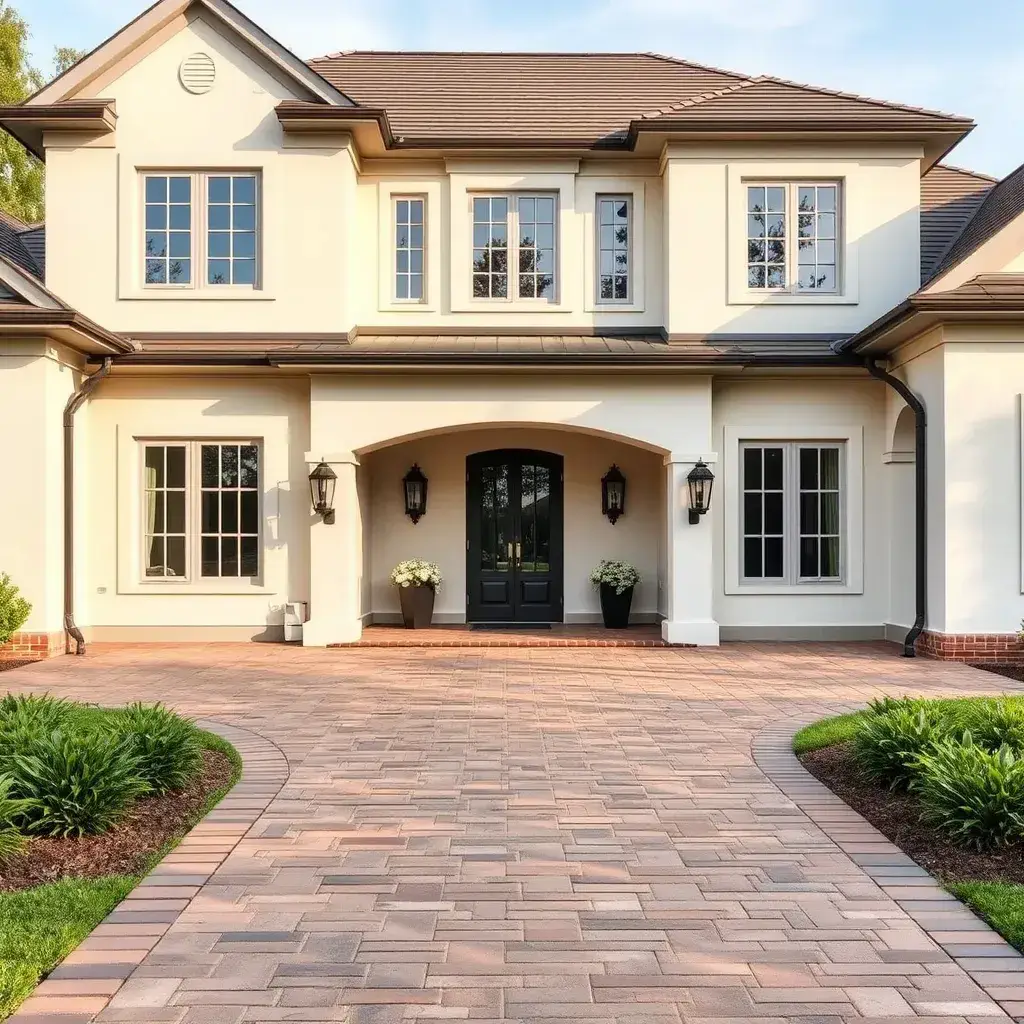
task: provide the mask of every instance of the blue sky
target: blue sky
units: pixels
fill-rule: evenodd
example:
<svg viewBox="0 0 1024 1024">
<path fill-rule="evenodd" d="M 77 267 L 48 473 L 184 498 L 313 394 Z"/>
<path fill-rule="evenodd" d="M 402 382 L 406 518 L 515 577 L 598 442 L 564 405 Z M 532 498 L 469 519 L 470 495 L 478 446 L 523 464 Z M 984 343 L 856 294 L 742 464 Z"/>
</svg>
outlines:
<svg viewBox="0 0 1024 1024">
<path fill-rule="evenodd" d="M 1024 161 L 1024 125 L 1019 98 L 1024 92 L 1024 3 L 1018 0 L 854 0 L 552 0 L 519 0 L 511 4 L 484 4 L 477 0 L 234 0 L 239 7 L 298 55 L 308 57 L 343 49 L 632 50 L 655 51 L 753 74 L 764 73 L 974 117 L 979 126 L 950 158 L 951 162 L 1001 176 Z M 48 69 L 55 44 L 91 48 L 141 11 L 148 0 L 12 0 L 33 30 L 32 47 L 38 66 Z"/>
</svg>

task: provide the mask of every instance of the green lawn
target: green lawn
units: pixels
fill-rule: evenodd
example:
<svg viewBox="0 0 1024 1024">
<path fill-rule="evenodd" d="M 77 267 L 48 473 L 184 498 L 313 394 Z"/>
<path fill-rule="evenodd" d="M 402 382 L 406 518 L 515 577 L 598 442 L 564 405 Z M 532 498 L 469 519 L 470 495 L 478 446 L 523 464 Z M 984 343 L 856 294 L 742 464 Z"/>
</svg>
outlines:
<svg viewBox="0 0 1024 1024">
<path fill-rule="evenodd" d="M 969 906 L 1015 947 L 1024 952 L 1024 885 L 999 882 L 962 880 L 958 881 L 945 880 L 944 884 L 948 890 Z M 798 755 L 854 739 L 859 723 L 870 713 L 866 708 L 858 711 L 819 720 L 800 730 L 794 737 L 793 748 Z M 987 697 L 922 700 L 922 704 L 937 706 L 967 724 L 973 710 Z M 1007 696 L 1008 702 L 1024 705 L 1024 696 Z"/>
<path fill-rule="evenodd" d="M 870 713 L 866 708 L 858 711 L 822 719 L 803 728 L 794 736 L 793 749 L 799 755 L 828 746 L 853 739 L 861 720 Z M 965 728 L 973 711 L 983 702 L 992 698 L 984 697 L 967 698 L 922 699 L 920 703 L 939 708 L 956 719 L 962 719 Z M 1005 697 L 1008 703 L 1024 706 L 1024 696 L 1009 696 Z"/>
<path fill-rule="evenodd" d="M 151 868 L 177 844 L 180 837 L 148 857 L 142 873 L 136 876 L 109 876 L 93 879 L 69 878 L 18 892 L 0 893 L 0 1020 L 10 1016 L 41 980 L 105 918 Z M 206 749 L 223 751 L 233 763 L 231 783 L 208 795 L 204 804 L 183 824 L 182 836 L 212 809 L 241 776 L 242 764 L 240 756 L 232 745 L 215 734 L 203 731 L 201 735 Z M 108 713 L 105 709 L 83 708 L 79 714 L 101 716 Z"/>
</svg>

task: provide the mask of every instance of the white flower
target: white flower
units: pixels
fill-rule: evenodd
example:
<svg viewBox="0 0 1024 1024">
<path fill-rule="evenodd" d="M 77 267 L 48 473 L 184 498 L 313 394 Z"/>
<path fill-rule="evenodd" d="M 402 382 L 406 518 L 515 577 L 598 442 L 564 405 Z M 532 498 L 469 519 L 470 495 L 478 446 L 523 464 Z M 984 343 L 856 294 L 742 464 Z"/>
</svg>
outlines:
<svg viewBox="0 0 1024 1024">
<path fill-rule="evenodd" d="M 592 572 L 590 578 L 591 583 L 596 586 L 605 585 L 615 588 L 616 594 L 618 595 L 642 582 L 642 578 L 636 568 L 628 562 L 609 560 L 602 560 Z"/>
<path fill-rule="evenodd" d="M 406 587 L 413 585 L 429 586 L 436 590 L 440 589 L 442 578 L 439 566 L 435 563 L 412 558 L 399 563 L 392 571 L 390 578 L 392 583 L 397 586 Z"/>
</svg>

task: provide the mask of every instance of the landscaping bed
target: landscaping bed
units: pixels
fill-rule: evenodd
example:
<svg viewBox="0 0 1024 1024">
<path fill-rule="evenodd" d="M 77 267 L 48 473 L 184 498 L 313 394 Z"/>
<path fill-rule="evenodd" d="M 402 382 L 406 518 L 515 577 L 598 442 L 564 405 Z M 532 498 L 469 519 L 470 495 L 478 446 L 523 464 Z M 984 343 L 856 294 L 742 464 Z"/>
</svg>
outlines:
<svg viewBox="0 0 1024 1024">
<path fill-rule="evenodd" d="M 107 709 L 44 697 L 7 696 L 0 701 L 0 1020 L 11 1014 L 33 989 L 116 906 L 177 841 L 213 808 L 241 775 L 241 759 L 230 743 L 160 706 Z"/>
<path fill-rule="evenodd" d="M 815 722 L 795 735 L 793 746 L 805 768 L 987 921 L 1018 949 L 1024 950 L 1024 697 L 881 701 L 864 710 Z"/>
</svg>

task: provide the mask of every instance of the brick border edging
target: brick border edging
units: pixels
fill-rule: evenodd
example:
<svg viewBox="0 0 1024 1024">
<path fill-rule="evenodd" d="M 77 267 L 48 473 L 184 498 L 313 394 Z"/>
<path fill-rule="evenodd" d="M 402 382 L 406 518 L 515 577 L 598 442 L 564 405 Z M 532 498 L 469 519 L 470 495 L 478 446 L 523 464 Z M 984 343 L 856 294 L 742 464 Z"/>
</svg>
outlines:
<svg viewBox="0 0 1024 1024">
<path fill-rule="evenodd" d="M 88 1024 L 101 1012 L 199 893 L 204 885 L 251 829 L 290 777 L 288 758 L 273 742 L 247 729 L 210 720 L 199 720 L 196 724 L 232 743 L 243 760 L 242 776 L 233 788 L 127 896 L 51 973 L 8 1020 L 8 1024 Z"/>
<path fill-rule="evenodd" d="M 791 749 L 795 733 L 823 716 L 807 714 L 772 723 L 752 738 L 751 749 L 754 762 L 767 778 L 894 902 L 1011 1018 L 1024 1018 L 1024 1003 L 1018 996 L 1024 985 L 1024 956 L 936 880 L 823 783 L 808 772 Z M 1006 974 L 1018 975 L 1010 982 Z"/>
</svg>

